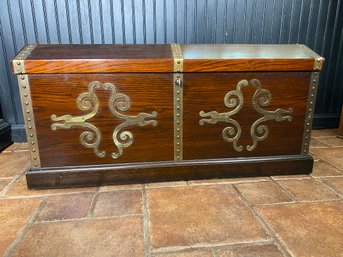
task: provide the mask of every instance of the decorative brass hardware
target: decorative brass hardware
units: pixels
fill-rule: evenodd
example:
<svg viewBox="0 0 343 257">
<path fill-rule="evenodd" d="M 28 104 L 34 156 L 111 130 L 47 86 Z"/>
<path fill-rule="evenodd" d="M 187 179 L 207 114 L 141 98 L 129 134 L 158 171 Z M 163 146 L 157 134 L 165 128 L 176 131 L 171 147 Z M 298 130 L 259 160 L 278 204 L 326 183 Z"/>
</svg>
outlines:
<svg viewBox="0 0 343 257">
<path fill-rule="evenodd" d="M 172 44 L 171 47 L 173 53 L 174 63 L 174 72 L 173 76 L 174 86 L 174 115 L 174 160 L 178 161 L 183 159 L 183 154 L 183 72 L 183 59 L 182 52 L 181 48 L 179 44 Z"/>
<path fill-rule="evenodd" d="M 26 45 L 19 53 L 14 59 L 12 62 L 13 64 L 13 68 L 14 74 L 21 74 L 25 73 L 25 70 L 24 61 L 31 53 L 35 48 L 38 45 L 34 44 L 30 44 L 32 45 Z"/>
<path fill-rule="evenodd" d="M 264 110 L 262 107 L 269 105 L 272 97 L 270 91 L 262 89 L 260 81 L 256 79 L 250 81 L 244 80 L 239 81 L 235 90 L 229 91 L 224 98 L 224 104 L 229 108 L 234 108 L 233 110 L 223 113 L 219 113 L 215 111 L 211 111 L 206 113 L 204 111 L 200 111 L 199 116 L 206 119 L 200 119 L 199 124 L 203 125 L 206 123 L 211 124 L 215 124 L 218 122 L 225 122 L 231 124 L 223 129 L 222 136 L 225 141 L 233 143 L 233 148 L 240 153 L 243 149 L 243 145 L 238 145 L 238 141 L 240 138 L 242 132 L 240 124 L 231 117 L 238 113 L 242 108 L 244 104 L 244 99 L 241 89 L 246 86 L 251 86 L 256 89 L 252 100 L 252 104 L 255 110 L 263 116 L 255 121 L 250 128 L 250 134 L 253 141 L 253 145 L 246 145 L 246 151 L 253 151 L 256 147 L 258 142 L 266 139 L 269 134 L 269 128 L 263 123 L 269 120 L 281 121 L 286 120 L 291 121 L 292 117 L 289 115 L 284 116 L 285 114 L 289 114 L 293 112 L 293 108 L 288 108 L 288 110 L 281 109 L 279 108 L 273 111 Z"/>
<path fill-rule="evenodd" d="M 314 61 L 314 65 L 313 69 L 316 70 L 322 70 L 325 59 L 309 48 L 305 45 L 301 44 L 296 44 L 296 45 L 308 54 L 315 59 Z"/>
<path fill-rule="evenodd" d="M 310 82 L 308 96 L 307 108 L 306 110 L 305 123 L 303 135 L 301 154 L 308 154 L 309 150 L 311 132 L 312 124 L 314 113 L 315 104 L 319 79 L 319 72 L 312 72 Z"/>
<path fill-rule="evenodd" d="M 38 143 L 36 133 L 34 117 L 31 99 L 31 94 L 29 82 L 28 75 L 18 75 L 18 81 L 21 98 L 22 107 L 23 107 L 24 118 L 26 130 L 27 138 L 29 149 L 31 156 L 31 163 L 34 168 L 38 168 L 41 167 Z"/>
<path fill-rule="evenodd" d="M 123 149 L 129 147 L 133 142 L 133 135 L 131 132 L 124 129 L 130 126 L 144 126 L 148 125 L 157 126 L 157 120 L 145 120 L 148 119 L 157 117 L 157 112 L 153 111 L 151 114 L 145 113 L 139 113 L 138 115 L 134 116 L 125 115 L 121 113 L 127 111 L 130 107 L 130 99 L 127 95 L 117 92 L 116 86 L 110 83 L 101 83 L 98 81 L 94 81 L 89 84 L 88 88 L 88 92 L 85 92 L 79 95 L 76 101 L 78 108 L 83 111 L 90 111 L 87 114 L 79 116 L 64 115 L 57 117 L 55 114 L 51 115 L 51 120 L 61 122 L 51 124 L 51 129 L 54 130 L 61 128 L 68 129 L 76 126 L 88 129 L 80 134 L 80 141 L 83 146 L 93 149 L 95 155 L 99 157 L 105 157 L 107 152 L 98 150 L 101 142 L 101 133 L 97 127 L 86 121 L 94 117 L 99 112 L 99 101 L 94 90 L 99 89 L 110 90 L 111 94 L 109 102 L 109 108 L 114 116 L 125 121 L 117 126 L 114 130 L 112 135 L 113 141 L 117 148 L 117 152 L 112 152 L 111 157 L 115 159 L 119 158 L 123 153 Z"/>
</svg>

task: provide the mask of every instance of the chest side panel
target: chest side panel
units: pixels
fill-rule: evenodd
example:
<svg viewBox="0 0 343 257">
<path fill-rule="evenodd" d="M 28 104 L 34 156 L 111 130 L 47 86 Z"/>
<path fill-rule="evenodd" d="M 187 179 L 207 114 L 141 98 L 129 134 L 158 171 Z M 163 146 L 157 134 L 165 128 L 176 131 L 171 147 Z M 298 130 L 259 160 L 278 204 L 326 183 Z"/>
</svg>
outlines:
<svg viewBox="0 0 343 257">
<path fill-rule="evenodd" d="M 243 73 L 184 73 L 184 159 L 222 158 L 277 155 L 285 155 L 300 154 L 302 143 L 309 84 L 311 74 L 307 72 L 247 72 Z"/>
<path fill-rule="evenodd" d="M 110 164 L 130 162 L 173 160 L 173 108 L 172 89 L 170 85 L 172 81 L 172 75 L 167 73 L 126 74 L 121 72 L 120 74 L 76 74 L 54 75 L 29 75 L 33 108 L 36 124 L 36 130 L 42 167 L 105 164 Z"/>
</svg>

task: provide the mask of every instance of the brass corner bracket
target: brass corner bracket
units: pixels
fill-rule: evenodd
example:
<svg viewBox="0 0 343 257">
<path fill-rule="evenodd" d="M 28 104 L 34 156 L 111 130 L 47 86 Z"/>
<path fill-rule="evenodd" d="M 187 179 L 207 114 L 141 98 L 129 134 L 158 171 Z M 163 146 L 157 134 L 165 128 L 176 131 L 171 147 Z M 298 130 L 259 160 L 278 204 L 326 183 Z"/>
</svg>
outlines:
<svg viewBox="0 0 343 257">
<path fill-rule="evenodd" d="M 305 45 L 301 44 L 296 44 L 296 45 L 310 56 L 314 58 L 314 62 L 313 69 L 317 71 L 322 70 L 325 60 L 326 59 L 322 57 Z"/>
<path fill-rule="evenodd" d="M 13 70 L 14 74 L 21 74 L 25 73 L 25 66 L 24 62 L 25 60 L 31 53 L 35 48 L 38 45 L 34 44 L 30 44 L 25 46 L 13 60 L 12 62 L 13 66 Z"/>
</svg>

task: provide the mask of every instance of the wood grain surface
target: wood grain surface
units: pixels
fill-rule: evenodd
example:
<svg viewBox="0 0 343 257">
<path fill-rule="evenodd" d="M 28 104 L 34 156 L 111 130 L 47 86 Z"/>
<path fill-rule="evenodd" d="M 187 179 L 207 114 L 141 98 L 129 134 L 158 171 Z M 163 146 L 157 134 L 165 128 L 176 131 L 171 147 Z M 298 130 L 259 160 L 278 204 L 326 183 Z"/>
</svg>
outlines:
<svg viewBox="0 0 343 257">
<path fill-rule="evenodd" d="M 192 73 L 184 74 L 184 110 L 183 151 L 184 159 L 193 159 L 216 158 L 239 157 L 296 154 L 300 154 L 301 150 L 309 84 L 310 76 L 310 72 L 270 72 L 268 73 Z M 272 98 L 269 105 L 261 108 L 273 111 L 279 108 L 285 109 L 293 108 L 292 117 L 292 122 L 286 120 L 278 122 L 273 120 L 262 123 L 268 126 L 269 130 L 269 135 L 265 140 L 258 142 L 256 149 L 250 152 L 245 149 L 241 152 L 234 150 L 232 143 L 224 141 L 222 137 L 222 130 L 231 124 L 220 122 L 216 124 L 209 124 L 199 125 L 199 120 L 203 118 L 199 115 L 200 110 L 207 112 L 214 111 L 225 113 L 234 109 L 224 106 L 224 97 L 229 91 L 236 90 L 237 83 L 244 79 L 249 80 L 256 79 L 260 80 L 263 88 L 270 91 Z M 255 121 L 263 116 L 254 110 L 252 103 L 252 99 L 255 89 L 251 86 L 247 86 L 242 89 L 244 101 L 243 108 L 236 114 L 231 117 L 240 123 L 242 130 L 242 135 L 238 142 L 245 147 L 253 143 L 250 133 L 250 128 Z"/>
<path fill-rule="evenodd" d="M 173 55 L 170 45 L 38 45 L 24 62 L 25 72 L 31 74 L 77 73 L 105 73 L 122 72 L 127 73 L 148 72 L 173 72 Z M 218 44 L 214 45 L 181 45 L 184 62 L 184 72 L 225 72 L 248 71 L 310 71 L 314 69 L 314 63 L 317 56 L 305 47 L 300 47 L 297 45 L 241 45 Z"/>
<path fill-rule="evenodd" d="M 29 75 L 32 100 L 42 167 L 81 165 L 130 162 L 173 160 L 173 107 L 172 74 L 168 73 L 161 74 L 112 74 L 44 75 Z M 143 127 L 133 126 L 124 129 L 132 132 L 134 138 L 131 146 L 124 148 L 123 155 L 117 159 L 111 158 L 110 153 L 117 150 L 112 138 L 113 129 L 124 121 L 114 116 L 109 109 L 109 102 L 110 94 L 109 90 L 97 89 L 96 94 L 99 100 L 100 106 L 98 115 L 86 121 L 99 128 L 103 137 L 100 144 L 100 149 L 108 152 L 105 158 L 96 157 L 92 150 L 81 145 L 79 137 L 86 128 L 76 127 L 68 129 L 58 129 L 54 132 L 51 128 L 51 114 L 59 116 L 68 114 L 74 116 L 86 114 L 90 112 L 78 110 L 76 100 L 80 94 L 88 91 L 88 84 L 94 81 L 114 84 L 117 88 L 118 93 L 126 94 L 131 100 L 131 106 L 129 110 L 121 113 L 127 115 L 137 115 L 143 112 L 148 113 L 157 112 L 157 126 L 148 125 Z"/>
</svg>

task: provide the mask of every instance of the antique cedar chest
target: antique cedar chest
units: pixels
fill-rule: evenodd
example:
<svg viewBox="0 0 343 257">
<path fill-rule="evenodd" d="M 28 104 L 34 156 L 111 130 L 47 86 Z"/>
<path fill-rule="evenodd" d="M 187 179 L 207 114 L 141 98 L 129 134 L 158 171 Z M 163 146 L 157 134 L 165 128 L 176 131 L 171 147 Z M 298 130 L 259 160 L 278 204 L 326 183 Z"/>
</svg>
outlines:
<svg viewBox="0 0 343 257">
<path fill-rule="evenodd" d="M 18 77 L 28 141 L 31 153 L 32 168 L 27 173 L 28 187 L 68 187 L 73 186 L 214 178 L 310 173 L 314 162 L 308 153 L 312 120 L 319 75 L 324 59 L 303 45 L 171 45 L 26 45 L 13 61 L 14 72 Z"/>
</svg>

